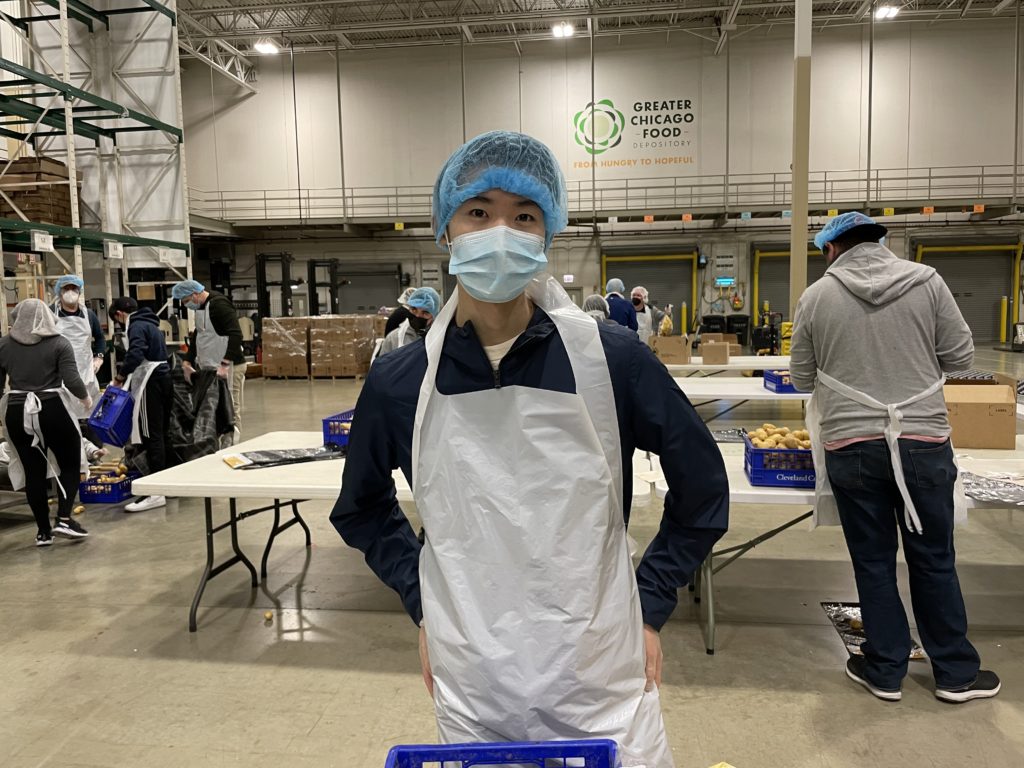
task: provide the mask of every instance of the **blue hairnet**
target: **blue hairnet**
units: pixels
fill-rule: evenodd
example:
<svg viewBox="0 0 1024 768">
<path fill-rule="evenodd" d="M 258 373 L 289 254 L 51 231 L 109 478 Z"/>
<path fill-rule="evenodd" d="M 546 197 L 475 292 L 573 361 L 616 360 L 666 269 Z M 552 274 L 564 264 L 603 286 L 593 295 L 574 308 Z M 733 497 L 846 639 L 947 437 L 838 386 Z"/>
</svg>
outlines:
<svg viewBox="0 0 1024 768">
<path fill-rule="evenodd" d="M 616 293 L 623 294 L 625 291 L 625 286 L 622 280 L 618 278 L 611 278 L 606 285 L 606 294 Z"/>
<path fill-rule="evenodd" d="M 856 227 L 870 225 L 879 228 L 879 239 L 885 235 L 887 231 L 884 226 L 878 224 L 868 216 L 859 212 L 846 212 L 830 220 L 826 225 L 814 238 L 814 244 L 821 251 L 827 243 L 837 239 L 850 230 Z"/>
<path fill-rule="evenodd" d="M 74 275 L 66 275 L 59 278 L 54 287 L 55 295 L 59 295 L 64 288 L 69 286 L 78 288 L 80 292 L 84 289 L 84 283 L 81 277 Z"/>
<path fill-rule="evenodd" d="M 205 291 L 205 286 L 197 281 L 193 280 L 186 280 L 176 283 L 172 290 L 172 295 L 173 299 L 180 301 L 188 296 Z"/>
<path fill-rule="evenodd" d="M 493 131 L 474 138 L 457 150 L 444 165 L 435 184 L 433 196 L 433 224 L 437 243 L 441 240 L 454 213 L 464 202 L 491 189 L 497 189 L 529 199 L 541 208 L 545 222 L 545 250 L 549 247 L 554 236 L 568 224 L 566 187 L 563 174 L 551 150 L 541 142 L 524 134 L 505 131 Z"/>
<path fill-rule="evenodd" d="M 422 287 L 415 290 L 409 297 L 407 301 L 407 307 L 428 311 L 431 315 L 436 317 L 439 313 L 441 308 L 441 300 L 440 296 L 436 290 L 430 287 Z"/>
</svg>

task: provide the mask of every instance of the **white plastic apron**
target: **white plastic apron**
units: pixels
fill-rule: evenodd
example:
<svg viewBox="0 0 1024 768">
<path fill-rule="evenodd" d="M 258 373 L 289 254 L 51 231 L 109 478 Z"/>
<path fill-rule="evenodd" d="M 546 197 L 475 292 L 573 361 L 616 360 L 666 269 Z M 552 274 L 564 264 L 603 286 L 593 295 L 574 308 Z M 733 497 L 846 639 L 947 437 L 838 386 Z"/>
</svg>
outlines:
<svg viewBox="0 0 1024 768">
<path fill-rule="evenodd" d="M 530 284 L 527 295 L 552 318 L 568 352 L 578 395 L 513 386 L 453 396 L 439 394 L 434 384 L 446 331 L 457 307 L 457 291 L 432 325 L 426 339 L 428 367 L 419 395 L 413 439 L 414 496 L 427 533 L 420 561 L 422 606 L 435 687 L 435 708 L 442 743 L 610 738 L 620 743 L 624 765 L 670 768 L 673 764 L 664 729 L 658 690 L 645 694 L 645 656 L 641 609 L 623 521 L 620 443 L 613 392 L 597 325 L 574 305 L 558 283 L 546 275 Z"/>
<path fill-rule="evenodd" d="M 92 332 L 86 309 L 82 309 L 82 316 L 61 316 L 59 311 L 55 315 L 56 326 L 61 335 L 69 341 L 74 352 L 77 370 L 87 389 L 89 395 L 95 402 L 100 390 L 93 367 Z M 72 400 L 69 406 L 69 412 L 76 421 L 88 419 L 91 414 L 78 400 Z M 59 310 L 60 306 L 59 301 L 54 307 Z"/>
<path fill-rule="evenodd" d="M 23 430 L 32 437 L 32 448 L 42 453 L 47 465 L 47 478 L 55 478 L 64 496 L 68 498 L 68 490 L 63 488 L 60 483 L 58 470 L 45 444 L 39 420 L 42 405 L 39 394 L 58 392 L 75 426 L 80 447 L 80 474 L 87 479 L 90 473 L 89 466 L 78 422 L 72 410 L 73 397 L 66 388 L 62 387 L 33 392 L 22 390 L 8 390 L 0 400 L 0 411 L 6 424 L 10 394 L 24 394 L 26 397 L 23 408 Z M 25 488 L 25 472 L 19 453 L 12 444 L 8 450 L 9 457 L 8 474 L 13 488 L 16 492 Z"/>
<path fill-rule="evenodd" d="M 889 449 L 894 477 L 904 503 L 905 521 L 908 530 L 913 533 L 923 533 L 923 528 L 906 483 L 898 441 L 902 433 L 902 409 L 942 390 L 945 381 L 940 379 L 924 390 L 898 403 L 885 404 L 868 395 L 845 384 L 818 369 L 817 374 L 818 383 L 845 397 L 869 408 L 887 413 L 889 421 L 883 433 Z M 813 525 L 840 525 L 838 510 L 826 469 L 826 451 L 821 438 L 821 413 L 816 391 L 808 403 L 806 421 L 811 436 L 816 482 L 815 492 L 816 496 Z M 967 502 L 958 468 L 954 489 L 954 523 L 966 522 Z"/>
<path fill-rule="evenodd" d="M 217 334 L 210 319 L 208 309 L 204 308 L 194 310 L 196 331 L 196 360 L 199 369 L 213 369 L 218 368 L 226 355 L 228 344 L 228 338 Z"/>
<path fill-rule="evenodd" d="M 638 326 L 638 334 L 641 341 L 646 345 L 650 337 L 653 333 L 653 314 L 650 307 L 646 306 L 644 312 L 637 311 L 636 314 Z"/>
<path fill-rule="evenodd" d="M 162 363 L 151 361 L 143 361 L 129 377 L 125 383 L 125 388 L 132 396 L 134 400 L 132 429 L 130 444 L 135 445 L 142 443 L 143 436 L 149 438 L 148 415 L 146 408 L 146 387 L 152 375 Z"/>
</svg>

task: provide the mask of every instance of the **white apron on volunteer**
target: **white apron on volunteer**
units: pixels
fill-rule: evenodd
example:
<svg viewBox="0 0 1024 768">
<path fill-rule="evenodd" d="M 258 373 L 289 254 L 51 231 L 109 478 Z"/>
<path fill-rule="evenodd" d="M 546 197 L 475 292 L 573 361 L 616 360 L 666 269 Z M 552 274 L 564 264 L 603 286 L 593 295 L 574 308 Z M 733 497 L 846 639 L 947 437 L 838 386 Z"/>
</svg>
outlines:
<svg viewBox="0 0 1024 768">
<path fill-rule="evenodd" d="M 673 762 L 663 723 L 658 689 L 646 692 L 644 634 L 638 589 L 628 550 L 623 514 L 620 436 L 611 381 L 597 325 L 574 305 L 554 279 L 543 276 L 532 281 L 526 293 L 552 319 L 567 351 L 576 384 L 576 394 L 513 386 L 457 395 L 441 395 L 435 384 L 445 333 L 458 305 L 457 291 L 426 335 L 427 370 L 418 399 L 412 445 L 414 494 L 427 536 L 419 560 L 424 625 L 434 680 L 434 700 L 440 738 L 444 743 L 601 737 L 618 741 L 624 765 L 671 768 Z"/>
<path fill-rule="evenodd" d="M 654 331 L 653 326 L 653 315 L 649 306 L 646 306 L 643 312 L 637 310 L 636 314 L 638 326 L 638 336 L 643 343 L 647 344 Z"/>
<path fill-rule="evenodd" d="M 215 369 L 219 367 L 224 359 L 228 348 L 228 338 L 217 333 L 210 318 L 208 308 L 203 308 L 193 310 L 196 329 L 196 360 L 198 369 Z"/>
<path fill-rule="evenodd" d="M 910 532 L 920 534 L 924 530 L 906 484 L 898 442 L 903 430 L 901 409 L 941 391 L 944 381 L 940 379 L 924 390 L 898 403 L 885 404 L 865 393 L 846 385 L 818 368 L 817 373 L 817 387 L 808 404 L 806 415 L 806 424 L 811 437 L 815 475 L 815 506 L 812 525 L 840 525 L 838 509 L 825 466 L 827 452 L 821 439 L 821 412 L 817 394 L 822 385 L 839 394 L 867 407 L 887 414 L 888 420 L 884 435 L 889 448 L 893 473 L 903 501 L 906 527 Z M 963 487 L 962 479 L 958 470 L 954 491 L 954 523 L 967 522 L 967 500 Z"/>
<path fill-rule="evenodd" d="M 70 342 L 74 352 L 77 370 L 88 391 L 90 397 L 95 401 L 99 393 L 99 385 L 93 368 L 92 333 L 87 310 L 83 308 L 79 310 L 81 315 L 60 315 L 60 300 L 54 304 L 56 326 L 62 336 Z M 76 421 L 88 419 L 91 414 L 81 403 L 73 399 L 68 405 L 69 412 Z"/>
<path fill-rule="evenodd" d="M 80 475 L 87 479 L 90 473 L 89 466 L 78 422 L 74 415 L 73 406 L 78 403 L 66 388 L 62 387 L 34 392 L 20 390 L 8 390 L 0 400 L 0 412 L 6 422 L 9 399 L 12 394 L 22 394 L 26 396 L 23 412 L 23 430 L 33 437 L 32 448 L 43 454 L 47 465 L 47 477 L 56 479 L 59 486 L 59 472 L 49 451 L 45 446 L 39 419 L 42 405 L 39 395 L 44 393 L 58 393 L 75 426 L 80 446 Z M 8 473 L 12 488 L 16 491 L 24 490 L 25 484 L 25 474 L 23 465 L 17 450 L 12 445 L 8 452 L 9 460 Z M 73 489 L 62 489 L 66 498 Z"/>
</svg>

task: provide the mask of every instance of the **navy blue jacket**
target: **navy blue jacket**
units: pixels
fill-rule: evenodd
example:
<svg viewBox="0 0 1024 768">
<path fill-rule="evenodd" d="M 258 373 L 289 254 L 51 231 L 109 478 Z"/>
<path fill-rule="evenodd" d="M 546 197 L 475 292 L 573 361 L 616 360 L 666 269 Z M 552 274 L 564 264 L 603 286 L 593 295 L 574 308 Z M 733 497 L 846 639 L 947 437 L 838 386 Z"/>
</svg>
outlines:
<svg viewBox="0 0 1024 768">
<path fill-rule="evenodd" d="M 728 526 L 728 481 L 722 457 L 707 428 L 662 364 L 634 333 L 600 322 L 599 330 L 611 376 L 625 467 L 623 473 L 624 517 L 628 525 L 632 490 L 632 457 L 636 447 L 659 455 L 669 488 L 661 526 L 636 572 L 645 623 L 659 630 L 677 606 L 677 589 L 684 586 Z M 396 498 L 391 472 L 399 467 L 412 487 L 412 439 L 416 406 L 427 363 L 424 340 L 418 340 L 375 361 L 357 403 L 340 495 L 330 518 L 347 544 L 363 552 L 367 563 L 382 581 L 398 592 L 410 617 L 418 624 L 422 618 L 418 571 L 419 543 Z M 471 325 L 449 327 L 437 373 L 436 390 L 445 395 L 463 394 L 501 386 L 519 386 L 569 393 L 577 391 L 569 359 L 555 325 L 542 310 L 536 310 L 529 325 L 501 362 L 497 378 Z"/>
<path fill-rule="evenodd" d="M 62 305 L 58 302 L 55 308 L 56 317 L 68 317 L 75 316 L 82 317 L 85 312 L 89 322 L 93 340 L 92 346 L 94 357 L 101 357 L 105 355 L 107 346 L 106 339 L 102 327 L 98 318 L 94 311 L 81 305 L 75 312 L 69 312 L 64 309 Z"/>
<path fill-rule="evenodd" d="M 617 323 L 634 331 L 638 331 L 638 323 L 635 309 L 630 300 L 624 298 L 618 294 L 609 294 L 606 299 L 609 306 L 609 317 Z"/>
<path fill-rule="evenodd" d="M 154 372 L 153 376 L 168 375 L 170 370 L 164 332 L 160 329 L 158 317 L 149 307 L 139 309 L 131 315 L 128 327 L 128 336 L 129 346 L 124 360 L 118 367 L 117 378 L 123 381 L 129 375 L 134 372 L 143 361 L 161 362 L 161 365 Z"/>
</svg>

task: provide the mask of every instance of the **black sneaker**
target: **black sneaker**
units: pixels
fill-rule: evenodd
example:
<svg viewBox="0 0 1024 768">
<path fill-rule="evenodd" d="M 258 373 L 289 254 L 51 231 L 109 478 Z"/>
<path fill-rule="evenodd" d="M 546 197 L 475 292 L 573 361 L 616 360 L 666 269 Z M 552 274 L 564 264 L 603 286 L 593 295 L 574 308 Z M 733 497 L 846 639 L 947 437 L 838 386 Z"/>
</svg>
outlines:
<svg viewBox="0 0 1024 768">
<path fill-rule="evenodd" d="M 976 699 L 994 697 L 1001 691 L 1001 683 L 999 678 L 994 672 L 986 670 L 980 670 L 974 683 L 957 689 L 948 689 L 936 688 L 935 697 L 942 701 L 952 703 L 962 703 Z"/>
<path fill-rule="evenodd" d="M 868 681 L 864 674 L 865 659 L 861 656 L 851 656 L 848 661 L 846 667 L 846 673 L 849 678 L 855 682 L 861 685 L 878 698 L 887 701 L 899 701 L 902 697 L 902 693 L 900 689 L 882 689 L 875 686 Z"/>
<path fill-rule="evenodd" d="M 38 533 L 35 540 L 35 546 L 40 547 L 44 547 L 53 545 L 53 537 L 52 533 Z"/>
<path fill-rule="evenodd" d="M 53 529 L 53 534 L 73 539 L 85 538 L 89 534 L 76 520 L 68 518 L 69 519 L 59 519 Z"/>
</svg>

